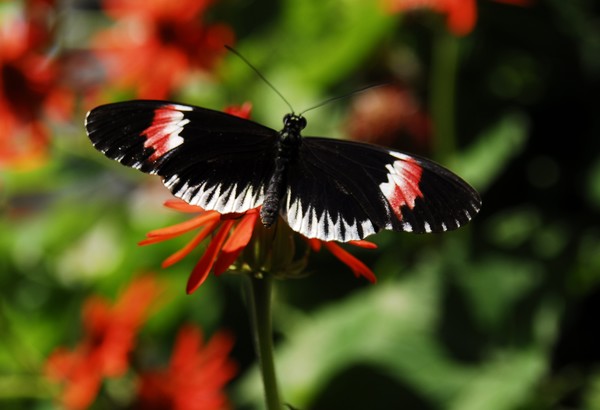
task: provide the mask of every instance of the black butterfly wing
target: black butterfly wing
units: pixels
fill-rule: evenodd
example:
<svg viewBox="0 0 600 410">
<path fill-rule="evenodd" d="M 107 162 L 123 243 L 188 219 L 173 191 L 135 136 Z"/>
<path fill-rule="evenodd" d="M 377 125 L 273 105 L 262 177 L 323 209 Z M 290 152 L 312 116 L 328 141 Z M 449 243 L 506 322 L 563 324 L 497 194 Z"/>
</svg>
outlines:
<svg viewBox="0 0 600 410">
<path fill-rule="evenodd" d="M 222 213 L 243 212 L 261 205 L 264 198 L 266 186 L 273 171 L 273 154 L 278 132 L 254 122 L 217 111 L 169 102 L 137 100 L 104 105 L 90 111 L 86 119 L 86 128 L 93 145 L 108 157 L 147 173 L 160 175 L 173 194 L 191 204 Z"/>
<path fill-rule="evenodd" d="M 288 169 L 288 186 L 282 201 L 281 215 L 293 229 L 308 237 L 324 240 L 347 241 L 360 239 L 384 229 L 420 233 L 445 231 L 455 229 L 469 221 L 479 211 L 481 200 L 478 193 L 463 180 L 445 168 L 429 160 L 367 144 L 314 137 L 303 138 L 297 161 Z"/>
</svg>

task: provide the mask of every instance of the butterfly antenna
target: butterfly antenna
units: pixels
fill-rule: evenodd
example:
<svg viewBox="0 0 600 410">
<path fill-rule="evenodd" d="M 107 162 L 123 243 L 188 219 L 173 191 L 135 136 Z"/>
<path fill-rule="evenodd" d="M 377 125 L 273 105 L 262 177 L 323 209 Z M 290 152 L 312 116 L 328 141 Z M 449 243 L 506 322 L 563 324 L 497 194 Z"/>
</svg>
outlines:
<svg viewBox="0 0 600 410">
<path fill-rule="evenodd" d="M 321 102 L 316 105 L 304 110 L 301 113 L 297 114 L 301 116 L 307 112 L 323 106 L 330 103 L 350 96 L 356 94 L 358 94 L 370 89 L 380 87 L 387 84 L 375 84 L 373 85 L 369 85 L 354 91 L 338 96 L 332 97 Z"/>
<path fill-rule="evenodd" d="M 276 94 L 287 104 L 293 114 L 294 111 L 292 105 L 288 101 L 275 87 L 254 65 L 235 49 L 225 44 L 226 49 L 234 54 L 247 64 Z"/>
</svg>

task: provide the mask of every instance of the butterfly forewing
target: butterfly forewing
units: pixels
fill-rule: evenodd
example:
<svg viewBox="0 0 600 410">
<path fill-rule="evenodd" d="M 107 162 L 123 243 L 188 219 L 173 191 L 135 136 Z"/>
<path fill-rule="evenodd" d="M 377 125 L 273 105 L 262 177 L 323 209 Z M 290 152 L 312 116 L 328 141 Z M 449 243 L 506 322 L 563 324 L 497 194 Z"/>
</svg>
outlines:
<svg viewBox="0 0 600 410">
<path fill-rule="evenodd" d="M 162 101 L 130 101 L 100 106 L 91 111 L 86 120 L 86 128 L 94 146 L 108 157 L 145 172 L 162 176 L 165 184 L 173 194 L 191 204 L 222 213 L 243 212 L 261 205 L 266 187 L 273 170 L 273 158 L 277 132 L 254 122 L 216 111 Z"/>
<path fill-rule="evenodd" d="M 281 214 L 293 229 L 307 236 L 325 240 L 347 241 L 361 239 L 382 229 L 421 233 L 438 232 L 454 229 L 468 222 L 478 211 L 481 203 L 478 193 L 455 174 L 428 160 L 370 145 L 322 138 L 308 137 L 303 140 L 297 160 L 290 168 L 288 174 L 288 186 L 282 205 Z"/>
</svg>

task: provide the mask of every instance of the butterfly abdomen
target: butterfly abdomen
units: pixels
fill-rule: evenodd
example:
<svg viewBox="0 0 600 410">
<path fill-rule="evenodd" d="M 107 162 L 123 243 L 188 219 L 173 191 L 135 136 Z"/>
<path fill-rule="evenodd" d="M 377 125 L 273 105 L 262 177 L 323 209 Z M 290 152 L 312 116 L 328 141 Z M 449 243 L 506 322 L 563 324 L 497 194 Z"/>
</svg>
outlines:
<svg viewBox="0 0 600 410">
<path fill-rule="evenodd" d="M 260 211 L 260 218 L 264 226 L 269 227 L 273 225 L 279 213 L 280 204 L 286 182 L 287 161 L 281 157 L 275 158 L 275 170 L 268 184 L 265 198 Z"/>
<path fill-rule="evenodd" d="M 287 172 L 290 162 L 296 159 L 299 148 L 301 144 L 301 137 L 300 133 L 306 124 L 304 117 L 293 115 L 289 115 L 284 118 L 284 128 L 279 134 L 274 161 L 275 166 L 273 174 L 268 183 L 264 201 L 261 208 L 260 215 L 261 221 L 265 227 L 269 227 L 273 225 L 279 214 L 281 200 L 284 194 L 287 181 Z"/>
</svg>

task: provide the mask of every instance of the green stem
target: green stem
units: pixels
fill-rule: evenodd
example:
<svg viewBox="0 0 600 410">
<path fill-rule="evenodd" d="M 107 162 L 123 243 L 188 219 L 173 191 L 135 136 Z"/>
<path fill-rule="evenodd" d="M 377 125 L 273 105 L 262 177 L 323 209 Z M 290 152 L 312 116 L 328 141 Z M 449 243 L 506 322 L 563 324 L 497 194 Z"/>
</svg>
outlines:
<svg viewBox="0 0 600 410">
<path fill-rule="evenodd" d="M 250 301 L 251 319 L 256 351 L 258 357 L 264 386 L 266 405 L 267 410 L 281 410 L 282 408 L 280 399 L 273 354 L 271 315 L 272 279 L 269 275 L 262 275 L 260 276 L 251 276 L 250 281 Z"/>
<path fill-rule="evenodd" d="M 456 148 L 455 125 L 455 115 L 456 81 L 459 58 L 459 47 L 460 39 L 443 29 L 437 29 L 434 34 L 430 83 L 431 96 L 430 107 L 434 130 L 434 155 L 437 160 L 442 160 L 453 154 Z"/>
</svg>

